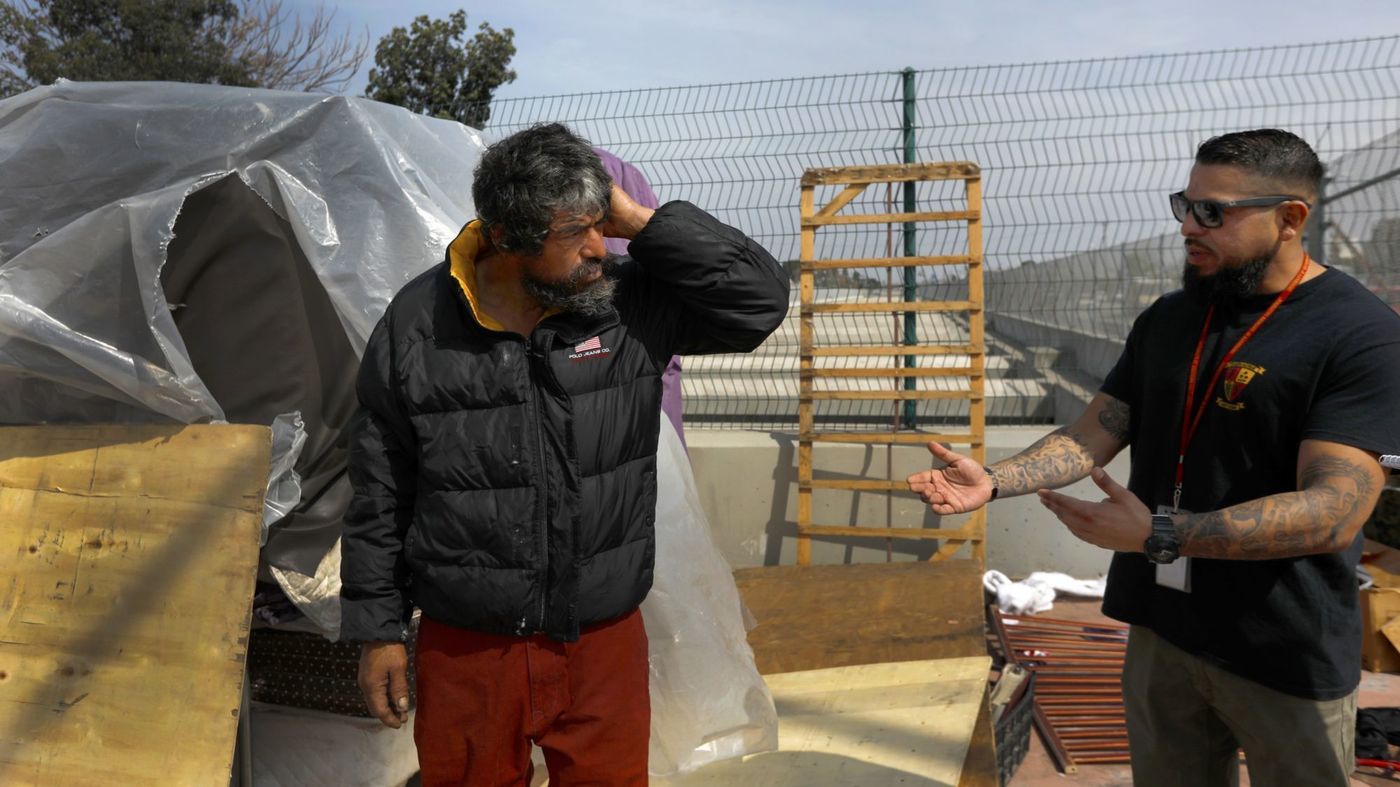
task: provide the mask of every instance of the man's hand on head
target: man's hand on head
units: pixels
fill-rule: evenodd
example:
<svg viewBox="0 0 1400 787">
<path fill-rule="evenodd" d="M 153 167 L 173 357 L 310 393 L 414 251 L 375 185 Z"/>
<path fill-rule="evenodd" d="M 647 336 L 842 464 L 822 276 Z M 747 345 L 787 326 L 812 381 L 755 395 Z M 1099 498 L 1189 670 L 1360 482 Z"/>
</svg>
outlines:
<svg viewBox="0 0 1400 787">
<path fill-rule="evenodd" d="M 641 205 L 634 200 L 615 182 L 612 186 L 610 205 L 607 219 L 603 227 L 603 234 L 607 237 L 631 240 L 643 229 L 650 220 L 655 211 Z"/>
<path fill-rule="evenodd" d="M 404 643 L 393 641 L 363 642 L 358 667 L 358 682 L 371 713 L 387 727 L 398 729 L 408 720 L 409 696 L 407 674 L 407 651 Z"/>
</svg>

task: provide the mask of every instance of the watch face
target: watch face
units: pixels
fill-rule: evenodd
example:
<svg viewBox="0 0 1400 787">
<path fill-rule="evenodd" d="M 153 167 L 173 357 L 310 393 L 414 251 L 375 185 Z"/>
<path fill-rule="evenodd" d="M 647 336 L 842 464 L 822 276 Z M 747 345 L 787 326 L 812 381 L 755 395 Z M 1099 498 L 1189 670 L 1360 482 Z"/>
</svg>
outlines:
<svg viewBox="0 0 1400 787">
<path fill-rule="evenodd" d="M 1169 539 L 1154 535 L 1147 540 L 1144 551 L 1147 558 L 1154 563 L 1170 563 L 1178 557 L 1178 548 Z"/>
</svg>

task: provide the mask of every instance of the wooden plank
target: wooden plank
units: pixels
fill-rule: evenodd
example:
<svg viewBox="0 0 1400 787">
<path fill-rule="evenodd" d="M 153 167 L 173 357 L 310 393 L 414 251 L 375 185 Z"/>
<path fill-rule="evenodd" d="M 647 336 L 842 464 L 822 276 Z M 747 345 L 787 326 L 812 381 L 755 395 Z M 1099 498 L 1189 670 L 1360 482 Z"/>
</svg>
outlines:
<svg viewBox="0 0 1400 787">
<path fill-rule="evenodd" d="M 872 367 L 844 368 L 815 368 L 809 373 L 813 379 L 830 378 L 853 378 L 892 377 L 905 378 L 966 377 L 974 375 L 981 376 L 983 370 L 972 367 L 940 367 L 900 368 L 889 366 L 874 366 Z"/>
<path fill-rule="evenodd" d="M 933 211 L 855 214 L 828 216 L 814 216 L 803 221 L 803 228 L 812 227 L 905 223 L 914 222 L 950 222 L 979 221 L 980 217 L 977 213 L 966 210 L 960 211 Z"/>
<path fill-rule="evenodd" d="M 885 445 L 892 444 L 909 444 L 924 445 L 931 441 L 953 444 L 981 444 L 982 437 L 965 434 L 942 434 L 911 432 L 804 432 L 799 434 L 799 440 L 812 442 L 857 443 Z"/>
<path fill-rule="evenodd" d="M 995 737 L 995 730 L 991 720 L 989 688 L 984 697 L 975 723 L 967 757 L 964 763 L 958 787 L 1000 787 L 1000 770 L 996 754 Z"/>
<path fill-rule="evenodd" d="M 243 668 L 270 451 L 270 430 L 251 426 L 73 426 L 9 427 L 0 430 L 0 571 L 10 579 L 0 610 L 0 784 L 219 784 L 228 782 L 242 692 Z"/>
<path fill-rule="evenodd" d="M 816 391 L 801 395 L 808 401 L 882 401 L 923 400 L 967 400 L 973 398 L 971 391 L 934 391 L 897 389 L 889 391 Z"/>
<path fill-rule="evenodd" d="M 799 272 L 801 306 L 799 320 L 800 346 L 799 369 L 800 377 L 800 395 L 810 394 L 812 388 L 813 353 L 815 342 L 815 329 L 811 306 L 815 300 L 815 278 L 812 271 L 805 268 Z M 814 187 L 805 184 L 801 190 L 799 207 L 804 226 L 800 234 L 800 260 L 811 261 L 815 254 L 815 229 L 804 224 L 812 214 L 814 207 Z M 797 459 L 799 480 L 806 481 L 812 479 L 813 449 L 811 441 L 799 442 Z M 812 493 L 810 487 L 799 486 L 797 506 L 798 523 L 810 523 L 812 514 Z M 815 422 L 814 404 L 799 397 L 799 430 L 804 433 L 813 431 Z M 808 565 L 811 560 L 811 538 L 799 537 L 796 552 L 796 560 L 799 565 Z"/>
<path fill-rule="evenodd" d="M 767 680 L 779 715 L 779 750 L 717 763 L 685 775 L 651 781 L 658 787 L 732 787 L 736 785 L 761 785 L 765 787 L 888 787 L 916 785 L 958 785 L 985 694 L 990 659 L 984 656 L 962 658 L 854 666 L 771 675 Z"/>
<path fill-rule="evenodd" d="M 817 168 L 807 169 L 801 179 L 801 185 L 806 186 L 917 181 L 922 180 L 961 180 L 980 176 L 980 167 L 975 163 L 963 161 L 946 162 Z"/>
<path fill-rule="evenodd" d="M 875 491 L 889 491 L 908 492 L 908 486 L 906 481 L 897 481 L 858 479 L 814 479 L 805 482 L 809 488 L 816 489 Z"/>
<path fill-rule="evenodd" d="M 975 353 L 971 345 L 950 344 L 922 345 L 871 346 L 851 345 L 840 345 L 811 348 L 812 357 L 884 356 L 927 355 L 959 355 Z"/>
<path fill-rule="evenodd" d="M 929 658 L 949 658 L 984 654 L 981 572 L 969 560 L 936 565 L 916 561 L 898 563 L 808 566 L 775 566 L 735 570 L 734 574 L 741 596 L 758 623 L 748 636 L 759 671 L 764 674 L 797 670 Z"/>
<path fill-rule="evenodd" d="M 828 525 L 813 524 L 804 527 L 799 526 L 801 532 L 814 536 L 919 539 L 927 539 L 941 540 L 948 539 L 967 540 L 970 535 L 965 528 L 953 529 L 933 529 L 929 528 Z"/>
<path fill-rule="evenodd" d="M 800 263 L 804 269 L 809 268 L 814 271 L 838 269 L 863 268 L 883 268 L 898 267 L 964 265 L 981 261 L 971 255 L 940 255 L 938 256 L 920 256 L 830 259 L 819 261 L 804 261 Z"/>
<path fill-rule="evenodd" d="M 867 189 L 868 184 L 855 184 L 847 187 L 830 202 L 814 215 L 818 217 L 822 217 L 834 215 Z"/>
<path fill-rule="evenodd" d="M 966 301 L 867 301 L 837 303 L 803 304 L 802 311 L 814 314 L 839 314 L 875 312 L 884 313 L 915 312 L 933 313 L 981 310 L 981 305 Z"/>
</svg>

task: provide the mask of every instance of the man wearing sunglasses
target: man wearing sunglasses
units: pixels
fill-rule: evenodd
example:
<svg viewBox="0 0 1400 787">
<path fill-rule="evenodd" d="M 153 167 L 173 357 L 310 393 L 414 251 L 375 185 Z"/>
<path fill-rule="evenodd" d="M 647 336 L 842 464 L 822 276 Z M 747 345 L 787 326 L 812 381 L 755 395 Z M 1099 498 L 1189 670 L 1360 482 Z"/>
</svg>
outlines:
<svg viewBox="0 0 1400 787">
<path fill-rule="evenodd" d="M 1080 419 L 988 469 L 933 443 L 929 450 L 947 466 L 911 475 L 909 485 L 940 515 L 970 510 L 998 497 L 1032 493 L 1078 538 L 1114 551 L 1104 612 L 1131 625 L 1123 684 L 1135 785 L 1237 785 L 1237 748 L 1243 746 L 1254 785 L 1347 785 L 1351 773 L 1361 635 L 1355 570 L 1363 544 L 1360 532 L 1386 479 L 1377 457 L 1400 444 L 1400 317 L 1353 278 L 1308 259 L 1301 238 L 1324 169 L 1309 145 L 1289 132 L 1263 128 L 1211 138 L 1199 147 L 1185 190 L 1169 196 L 1172 212 L 1180 222 L 1185 254 L 1182 289 L 1162 297 L 1137 318 L 1120 359 Z M 1090 475 L 1107 497 L 1093 503 L 1050 491 Z M 1131 450 L 1131 472 L 1125 489 L 1101 469 L 1125 446 Z"/>
</svg>

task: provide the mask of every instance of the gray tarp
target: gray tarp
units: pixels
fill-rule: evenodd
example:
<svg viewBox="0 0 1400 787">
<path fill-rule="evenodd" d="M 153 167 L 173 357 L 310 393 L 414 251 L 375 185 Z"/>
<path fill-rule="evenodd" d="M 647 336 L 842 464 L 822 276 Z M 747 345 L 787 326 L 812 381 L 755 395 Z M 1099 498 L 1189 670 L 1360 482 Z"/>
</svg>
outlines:
<svg viewBox="0 0 1400 787">
<path fill-rule="evenodd" d="M 478 131 L 363 99 L 171 83 L 60 83 L 0 101 L 0 423 L 208 421 L 273 424 L 282 467 L 295 462 L 295 475 L 270 482 L 269 524 L 263 558 L 265 566 L 320 631 L 334 637 L 338 630 L 338 535 L 348 494 L 342 431 L 355 405 L 352 380 L 369 333 L 396 290 L 437 261 L 472 209 L 469 178 L 483 144 Z M 644 610 L 652 640 L 653 680 L 669 689 L 653 720 L 653 771 L 663 773 L 771 746 L 776 724 L 771 701 L 752 664 L 729 571 L 715 550 L 706 569 L 692 559 L 668 586 L 665 558 L 659 557 L 657 591 Z M 679 540 L 709 537 L 696 497 L 683 491 L 690 472 L 683 453 L 670 451 L 660 461 L 677 462 L 671 503 L 686 509 L 658 526 Z"/>
</svg>

